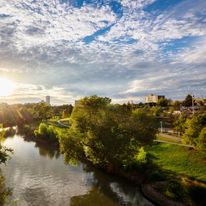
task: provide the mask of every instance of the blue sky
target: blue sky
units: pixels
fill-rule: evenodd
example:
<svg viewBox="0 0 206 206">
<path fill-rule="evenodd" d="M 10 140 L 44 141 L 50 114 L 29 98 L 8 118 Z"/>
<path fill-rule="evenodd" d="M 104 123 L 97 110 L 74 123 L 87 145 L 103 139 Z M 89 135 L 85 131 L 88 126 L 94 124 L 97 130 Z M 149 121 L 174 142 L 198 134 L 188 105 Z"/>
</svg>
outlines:
<svg viewBox="0 0 206 206">
<path fill-rule="evenodd" d="M 36 102 L 50 94 L 53 104 L 72 103 L 83 96 L 95 94 L 112 98 L 114 102 L 124 103 L 132 100 L 136 102 L 143 101 L 145 95 L 152 93 L 159 94 L 165 94 L 168 98 L 183 99 L 189 92 L 198 97 L 205 97 L 206 89 L 206 0 L 200 0 L 70 0 L 0 0 L 0 75 L 12 80 L 15 84 L 16 89 L 6 99 L 9 103 L 26 102 Z"/>
</svg>

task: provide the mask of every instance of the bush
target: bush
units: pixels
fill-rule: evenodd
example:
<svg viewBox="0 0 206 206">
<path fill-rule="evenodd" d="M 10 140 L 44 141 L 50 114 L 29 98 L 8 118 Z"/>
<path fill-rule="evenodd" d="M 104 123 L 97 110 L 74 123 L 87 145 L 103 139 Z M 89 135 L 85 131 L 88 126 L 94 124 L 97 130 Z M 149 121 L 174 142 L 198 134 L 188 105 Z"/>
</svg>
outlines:
<svg viewBox="0 0 206 206">
<path fill-rule="evenodd" d="M 11 189 L 6 187 L 5 183 L 5 179 L 1 174 L 0 172 L 0 205 L 2 206 L 6 203 L 8 198 L 11 194 Z"/>
<path fill-rule="evenodd" d="M 177 181 L 179 180 L 169 180 L 171 181 L 167 182 L 167 187 L 165 192 L 166 196 L 167 196 L 173 199 L 178 200 L 183 200 L 185 197 L 187 193 L 186 189 L 182 186 L 180 182 Z"/>
<path fill-rule="evenodd" d="M 206 149 L 206 127 L 202 128 L 202 129 L 200 133 L 198 138 L 197 139 L 197 144 L 198 148 L 202 149 Z"/>
<path fill-rule="evenodd" d="M 43 123 L 42 122 L 39 126 L 39 128 L 34 131 L 34 133 L 37 138 L 42 138 L 46 140 L 55 141 L 57 140 L 58 133 L 55 127 L 53 126 L 48 126 L 47 124 Z"/>
</svg>

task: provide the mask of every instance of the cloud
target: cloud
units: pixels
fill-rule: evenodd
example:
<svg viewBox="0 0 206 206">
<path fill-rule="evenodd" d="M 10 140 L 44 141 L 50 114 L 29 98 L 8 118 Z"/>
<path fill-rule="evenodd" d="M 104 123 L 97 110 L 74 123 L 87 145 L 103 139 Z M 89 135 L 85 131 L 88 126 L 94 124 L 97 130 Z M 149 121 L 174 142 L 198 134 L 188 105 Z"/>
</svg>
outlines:
<svg viewBox="0 0 206 206">
<path fill-rule="evenodd" d="M 111 97 L 120 102 L 133 98 L 138 99 L 137 95 L 142 97 L 149 92 L 161 92 L 173 97 L 178 93 L 178 97 L 183 97 L 192 83 L 199 96 L 203 94 L 204 90 L 199 88 L 204 87 L 205 67 L 205 55 L 206 49 L 205 45 L 206 27 L 206 2 L 201 0 L 194 1 L 186 0 L 179 2 L 169 2 L 168 5 L 162 4 L 162 0 L 115 0 L 111 2 L 107 0 L 99 1 L 75 1 L 69 0 L 65 1 L 59 0 L 10 0 L 1 0 L 0 7 L 0 74 L 5 75 L 24 85 L 29 90 L 18 88 L 21 92 L 18 96 L 31 97 L 37 99 L 49 93 L 56 97 L 55 101 L 59 103 L 69 99 L 73 100 L 85 95 L 97 94 Z M 40 85 L 44 89 L 35 90 L 33 87 Z M 201 80 L 196 74 L 201 74 Z"/>
</svg>

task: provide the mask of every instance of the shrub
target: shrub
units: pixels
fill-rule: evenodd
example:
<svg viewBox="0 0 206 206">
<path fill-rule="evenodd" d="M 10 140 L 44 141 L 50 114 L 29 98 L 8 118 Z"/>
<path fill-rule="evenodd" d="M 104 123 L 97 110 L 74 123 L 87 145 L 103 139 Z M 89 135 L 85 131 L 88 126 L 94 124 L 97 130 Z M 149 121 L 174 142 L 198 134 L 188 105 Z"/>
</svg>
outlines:
<svg viewBox="0 0 206 206">
<path fill-rule="evenodd" d="M 44 123 L 42 123 L 38 126 L 40 127 L 34 131 L 34 133 L 37 138 L 41 138 L 46 139 L 52 141 L 56 141 L 57 139 L 58 133 L 55 127 L 53 126 L 49 126 Z"/>
</svg>

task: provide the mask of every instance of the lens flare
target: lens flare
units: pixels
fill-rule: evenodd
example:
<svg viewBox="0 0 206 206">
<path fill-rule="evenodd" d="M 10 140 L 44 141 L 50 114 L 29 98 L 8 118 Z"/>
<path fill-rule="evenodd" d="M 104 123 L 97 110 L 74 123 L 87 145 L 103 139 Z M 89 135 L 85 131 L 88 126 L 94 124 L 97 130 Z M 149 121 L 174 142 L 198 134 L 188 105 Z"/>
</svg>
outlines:
<svg viewBox="0 0 206 206">
<path fill-rule="evenodd" d="M 12 92 L 14 88 L 14 85 L 12 81 L 6 78 L 2 77 L 0 77 L 0 96 L 9 96 Z"/>
</svg>

